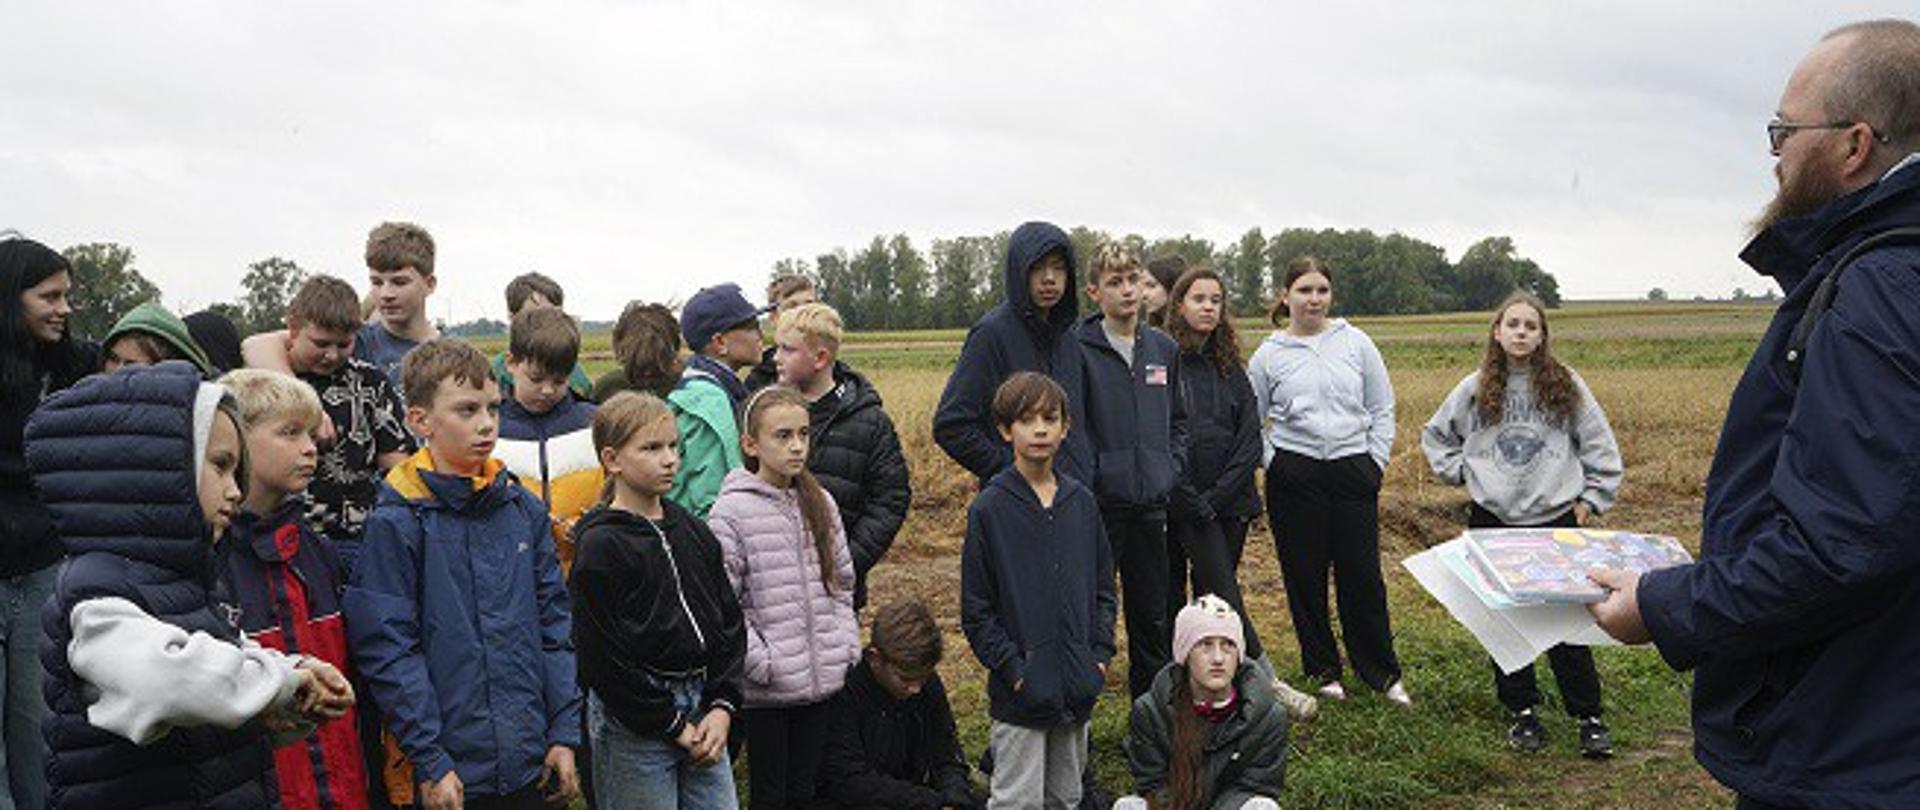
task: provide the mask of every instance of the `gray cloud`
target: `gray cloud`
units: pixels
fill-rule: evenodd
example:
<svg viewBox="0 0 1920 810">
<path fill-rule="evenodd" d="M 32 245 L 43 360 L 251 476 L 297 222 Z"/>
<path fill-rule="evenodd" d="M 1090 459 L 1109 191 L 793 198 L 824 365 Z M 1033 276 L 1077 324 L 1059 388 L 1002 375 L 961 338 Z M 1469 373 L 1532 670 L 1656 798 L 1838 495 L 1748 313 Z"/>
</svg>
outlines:
<svg viewBox="0 0 1920 810">
<path fill-rule="evenodd" d="M 1509 234 L 1576 296 L 1634 296 L 1657 284 L 1684 295 L 1760 285 L 1732 256 L 1773 184 L 1760 130 L 1795 59 L 1827 28 L 1857 18 L 1911 12 L 1895 3 L 1365 3 L 1333 9 L 1262 3 L 1147 4 L 845 3 L 818 8 L 776 3 L 98 4 L 27 3 L 8 12 L 9 46 L 0 56 L 0 224 L 61 245 L 105 239 L 127 243 L 176 306 L 234 296 L 245 263 L 275 253 L 362 284 L 359 251 L 368 227 L 390 217 L 426 223 L 441 243 L 442 282 L 433 314 L 459 320 L 497 313 L 505 280 L 534 267 L 560 278 L 583 315 L 609 318 L 627 298 L 675 299 L 722 278 L 757 286 L 773 261 L 903 231 L 917 239 L 996 231 L 1033 216 L 1155 235 L 1193 233 L 1226 243 L 1247 227 L 1328 226 L 1399 230 L 1458 251 L 1482 235 Z"/>
</svg>

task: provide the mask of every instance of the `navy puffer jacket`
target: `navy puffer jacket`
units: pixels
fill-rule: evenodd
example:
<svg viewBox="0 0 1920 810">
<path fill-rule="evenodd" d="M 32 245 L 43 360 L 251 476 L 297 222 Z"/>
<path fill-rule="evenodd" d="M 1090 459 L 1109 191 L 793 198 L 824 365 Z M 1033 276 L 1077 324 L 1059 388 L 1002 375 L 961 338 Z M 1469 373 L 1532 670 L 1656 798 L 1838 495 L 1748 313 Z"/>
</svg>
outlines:
<svg viewBox="0 0 1920 810">
<path fill-rule="evenodd" d="M 41 648 L 49 713 L 44 720 L 50 808 L 204 808 L 223 810 L 276 807 L 277 788 L 267 739 L 257 722 L 232 730 L 209 727 L 178 728 L 144 747 L 88 723 L 86 686 L 71 670 L 65 655 L 72 638 L 69 616 L 76 605 L 89 599 L 119 597 L 170 624 L 237 643 L 241 635 L 212 597 L 215 574 L 211 544 L 195 493 L 193 405 L 202 380 L 193 365 L 177 361 L 92 377 L 44 402 L 26 428 L 26 458 L 68 554 L 42 618 L 48 642 Z"/>
</svg>

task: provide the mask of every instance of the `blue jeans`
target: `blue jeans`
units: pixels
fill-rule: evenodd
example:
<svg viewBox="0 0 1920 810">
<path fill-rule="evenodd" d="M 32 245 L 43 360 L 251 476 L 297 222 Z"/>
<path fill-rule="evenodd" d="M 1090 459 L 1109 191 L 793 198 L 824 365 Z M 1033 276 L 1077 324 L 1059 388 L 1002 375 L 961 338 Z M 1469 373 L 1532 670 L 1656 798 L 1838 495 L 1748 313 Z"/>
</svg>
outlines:
<svg viewBox="0 0 1920 810">
<path fill-rule="evenodd" d="M 704 768 L 693 765 L 686 750 L 670 740 L 634 733 L 608 714 L 599 697 L 589 694 L 586 707 L 591 744 L 596 798 L 599 807 L 629 807 L 668 810 L 737 810 L 738 806 L 731 765 L 723 746 L 720 761 Z"/>
<path fill-rule="evenodd" d="M 58 566 L 50 565 L 39 570 L 0 580 L 0 645 L 4 645 L 5 678 L 0 678 L 0 776 L 0 810 L 42 810 L 46 802 L 45 742 L 40 729 L 45 709 L 39 653 L 45 638 L 41 620 L 43 606 L 51 594 Z"/>
</svg>

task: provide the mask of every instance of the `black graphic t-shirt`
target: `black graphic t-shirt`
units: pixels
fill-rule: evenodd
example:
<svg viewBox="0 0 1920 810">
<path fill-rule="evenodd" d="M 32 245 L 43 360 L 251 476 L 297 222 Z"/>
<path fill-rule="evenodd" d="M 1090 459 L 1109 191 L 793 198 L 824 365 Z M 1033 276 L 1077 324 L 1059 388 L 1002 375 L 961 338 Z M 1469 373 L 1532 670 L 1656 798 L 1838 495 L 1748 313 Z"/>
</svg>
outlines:
<svg viewBox="0 0 1920 810">
<path fill-rule="evenodd" d="M 321 535 L 336 541 L 357 541 L 374 502 L 380 471 L 377 458 L 386 453 L 412 450 L 412 439 L 404 424 L 404 405 L 387 378 L 376 366 L 359 359 L 351 359 L 329 376 L 302 374 L 298 376 L 313 386 L 334 426 L 335 436 L 332 444 L 322 449 L 315 476 L 309 488 L 309 522 Z"/>
</svg>

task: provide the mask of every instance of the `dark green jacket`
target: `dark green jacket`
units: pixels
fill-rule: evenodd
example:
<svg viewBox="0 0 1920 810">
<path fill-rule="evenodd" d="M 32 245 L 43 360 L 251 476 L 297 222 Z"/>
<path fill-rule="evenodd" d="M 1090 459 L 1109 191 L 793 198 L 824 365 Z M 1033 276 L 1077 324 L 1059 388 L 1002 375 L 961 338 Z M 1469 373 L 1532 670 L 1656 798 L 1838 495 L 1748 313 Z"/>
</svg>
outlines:
<svg viewBox="0 0 1920 810">
<path fill-rule="evenodd" d="M 1262 667 L 1249 661 L 1240 668 L 1234 682 L 1242 700 L 1235 714 L 1214 726 L 1204 745 L 1206 780 L 1211 810 L 1236 810 L 1250 799 L 1261 796 L 1278 799 L 1283 783 L 1289 719 L 1272 688 L 1271 675 Z M 1168 664 L 1156 675 L 1151 688 L 1134 702 L 1125 746 L 1136 793 L 1145 797 L 1163 793 L 1168 784 L 1174 711 L 1193 711 L 1189 706 L 1173 706 L 1175 684 L 1187 676 L 1182 664 Z"/>
</svg>

